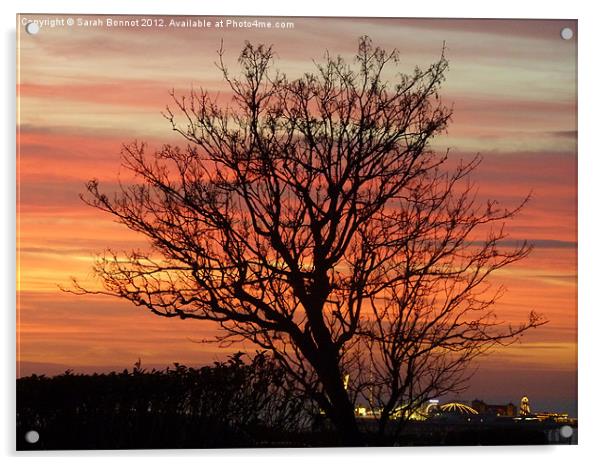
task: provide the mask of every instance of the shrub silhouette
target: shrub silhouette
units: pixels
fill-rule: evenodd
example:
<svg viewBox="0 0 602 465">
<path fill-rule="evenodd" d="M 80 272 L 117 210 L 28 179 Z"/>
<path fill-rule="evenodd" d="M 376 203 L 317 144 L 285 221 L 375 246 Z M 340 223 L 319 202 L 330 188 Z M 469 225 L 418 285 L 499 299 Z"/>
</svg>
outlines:
<svg viewBox="0 0 602 465">
<path fill-rule="evenodd" d="M 308 413 L 309 404 L 285 383 L 282 371 L 264 353 L 258 353 L 246 364 L 242 353 L 231 356 L 226 362 L 217 362 L 211 366 L 193 368 L 178 364 L 164 370 L 142 370 L 138 362 L 133 370 L 90 375 L 76 374 L 70 371 L 58 376 L 50 377 L 34 375 L 17 380 L 17 446 L 18 450 L 37 449 L 191 448 L 236 447 L 276 444 L 288 441 L 287 435 L 297 432 L 307 426 L 311 417 Z M 40 432 L 40 441 L 29 445 L 24 438 L 29 429 Z"/>
</svg>

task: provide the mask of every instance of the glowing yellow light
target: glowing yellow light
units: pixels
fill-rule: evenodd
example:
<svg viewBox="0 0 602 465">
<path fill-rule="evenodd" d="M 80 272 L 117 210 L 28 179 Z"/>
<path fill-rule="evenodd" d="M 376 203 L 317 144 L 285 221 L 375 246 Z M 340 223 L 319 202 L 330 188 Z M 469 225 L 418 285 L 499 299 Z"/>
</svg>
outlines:
<svg viewBox="0 0 602 465">
<path fill-rule="evenodd" d="M 520 415 L 523 416 L 527 416 L 531 414 L 530 406 L 528 397 L 527 396 L 523 396 L 520 403 Z"/>
<path fill-rule="evenodd" d="M 451 402 L 445 404 L 441 406 L 441 410 L 445 412 L 452 413 L 470 414 L 477 415 L 478 413 L 476 410 L 469 406 L 458 402 Z"/>
</svg>

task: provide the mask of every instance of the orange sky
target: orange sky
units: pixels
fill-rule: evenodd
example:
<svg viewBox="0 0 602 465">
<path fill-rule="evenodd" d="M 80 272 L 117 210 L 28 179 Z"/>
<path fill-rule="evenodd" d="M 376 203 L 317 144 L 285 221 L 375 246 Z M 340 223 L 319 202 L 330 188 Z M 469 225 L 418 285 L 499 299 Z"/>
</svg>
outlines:
<svg viewBox="0 0 602 465">
<path fill-rule="evenodd" d="M 159 114 L 169 102 L 168 91 L 201 85 L 212 90 L 224 89 L 214 62 L 222 39 L 231 68 L 245 40 L 275 44 L 280 69 L 293 77 L 305 71 L 326 49 L 350 58 L 361 34 L 368 34 L 378 46 L 400 49 L 402 71 L 437 60 L 444 40 L 451 67 L 443 87 L 443 98 L 454 105 L 454 116 L 447 135 L 439 137 L 433 145 L 440 149 L 451 148 L 454 157 L 471 157 L 478 152 L 485 158 L 476 176 L 481 194 L 513 206 L 532 190 L 534 200 L 508 228 L 514 239 L 530 239 L 536 248 L 531 257 L 499 273 L 496 280 L 509 290 L 495 310 L 502 320 L 521 321 L 531 309 L 544 313 L 551 323 L 524 337 L 523 344 L 497 351 L 483 361 L 470 393 L 492 401 L 507 401 L 527 392 L 542 409 L 558 406 L 576 412 L 577 291 L 577 208 L 576 39 L 564 42 L 558 34 L 563 26 L 577 27 L 572 21 L 436 20 L 406 20 L 291 18 L 296 26 L 292 30 L 44 27 L 35 37 L 19 32 L 18 74 L 18 230 L 18 356 L 20 376 L 36 372 L 57 373 L 69 367 L 87 371 L 131 366 L 140 357 L 145 366 L 161 366 L 174 362 L 197 364 L 221 358 L 227 351 L 193 342 L 211 334 L 214 328 L 206 323 L 160 319 L 128 304 L 107 298 L 71 296 L 58 291 L 57 285 L 66 285 L 71 275 L 89 282 L 93 254 L 109 247 L 119 250 L 145 245 L 143 240 L 78 200 L 85 181 L 96 176 L 109 192 L 118 180 L 120 144 L 137 139 L 147 140 L 152 146 L 175 140 L 169 125 Z"/>
</svg>

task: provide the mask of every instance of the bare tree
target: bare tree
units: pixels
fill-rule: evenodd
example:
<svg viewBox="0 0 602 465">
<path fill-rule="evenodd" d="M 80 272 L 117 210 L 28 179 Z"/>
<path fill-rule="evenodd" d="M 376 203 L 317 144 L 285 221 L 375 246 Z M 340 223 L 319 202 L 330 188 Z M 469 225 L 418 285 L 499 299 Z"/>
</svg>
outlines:
<svg viewBox="0 0 602 465">
<path fill-rule="evenodd" d="M 215 321 L 223 328 L 219 341 L 248 340 L 269 351 L 301 388 L 313 398 L 337 428 L 345 445 L 364 443 L 353 409 L 357 396 L 372 400 L 379 413 L 382 434 L 391 418 L 410 411 L 431 395 L 456 390 L 467 378 L 468 363 L 494 345 L 515 341 L 524 331 L 543 323 L 535 313 L 517 328 L 499 322 L 491 310 L 500 294 L 486 282 L 491 273 L 527 256 L 528 244 L 502 248 L 503 224 L 523 207 L 507 210 L 494 202 L 480 203 L 467 177 L 479 164 L 478 158 L 449 169 L 448 153 L 437 154 L 428 147 L 432 138 L 446 129 L 452 112 L 442 104 L 438 95 L 448 64 L 443 54 L 431 67 L 385 77 L 388 69 L 398 66 L 398 51 L 387 52 L 362 37 L 354 63 L 327 54 L 313 71 L 293 80 L 273 68 L 273 48 L 246 44 L 239 57 L 241 73 L 234 77 L 225 66 L 220 48 L 218 66 L 233 96 L 228 104 L 219 103 L 216 95 L 202 89 L 181 97 L 172 92 L 174 105 L 164 115 L 187 143 L 185 147 L 167 145 L 150 154 L 145 143 L 134 142 L 123 147 L 123 163 L 140 181 L 110 196 L 102 192 L 96 179 L 89 182 L 84 200 L 150 240 L 151 249 L 121 255 L 109 250 L 99 258 L 94 268 L 104 285 L 103 293 L 123 298 L 160 316 Z M 75 282 L 74 292 L 90 292 Z M 344 381 L 344 374 L 351 374 L 349 387 Z"/>
</svg>

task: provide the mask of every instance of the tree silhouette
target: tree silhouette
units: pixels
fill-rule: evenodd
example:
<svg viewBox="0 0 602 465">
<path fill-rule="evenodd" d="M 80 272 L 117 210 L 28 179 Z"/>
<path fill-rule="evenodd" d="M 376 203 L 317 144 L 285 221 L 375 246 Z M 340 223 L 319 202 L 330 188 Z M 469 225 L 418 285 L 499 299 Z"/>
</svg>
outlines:
<svg viewBox="0 0 602 465">
<path fill-rule="evenodd" d="M 434 153 L 428 143 L 446 129 L 452 112 L 440 100 L 439 91 L 449 64 L 443 55 L 426 69 L 386 76 L 387 68 L 398 66 L 398 51 L 387 52 L 362 37 L 353 64 L 327 54 L 312 70 L 293 80 L 275 69 L 273 48 L 246 44 L 239 57 L 240 75 L 233 76 L 224 63 L 221 48 L 217 65 L 232 94 L 230 102 L 203 89 L 181 97 L 172 92 L 173 105 L 164 115 L 187 143 L 185 147 L 166 145 L 152 153 L 139 141 L 123 146 L 124 165 L 140 180 L 109 196 L 101 191 L 97 179 L 89 182 L 84 200 L 150 240 L 151 249 L 121 255 L 109 250 L 97 260 L 94 270 L 104 284 L 103 293 L 126 299 L 163 317 L 216 321 L 222 327 L 220 342 L 250 341 L 269 351 L 297 385 L 314 399 L 340 433 L 344 445 L 364 443 L 354 412 L 354 402 L 361 398 L 370 403 L 378 413 L 382 435 L 392 417 L 404 418 L 429 396 L 456 390 L 469 378 L 468 363 L 495 344 L 514 342 L 523 332 L 542 323 L 541 317 L 532 313 L 524 324 L 513 328 L 497 319 L 491 309 L 502 291 L 488 284 L 489 274 L 527 256 L 531 247 L 524 243 L 510 249 L 499 244 L 507 236 L 502 225 L 524 206 L 504 210 L 496 201 L 480 202 L 468 177 L 480 163 L 479 157 L 449 167 L 448 153 Z M 75 282 L 74 292 L 90 292 Z"/>
</svg>

